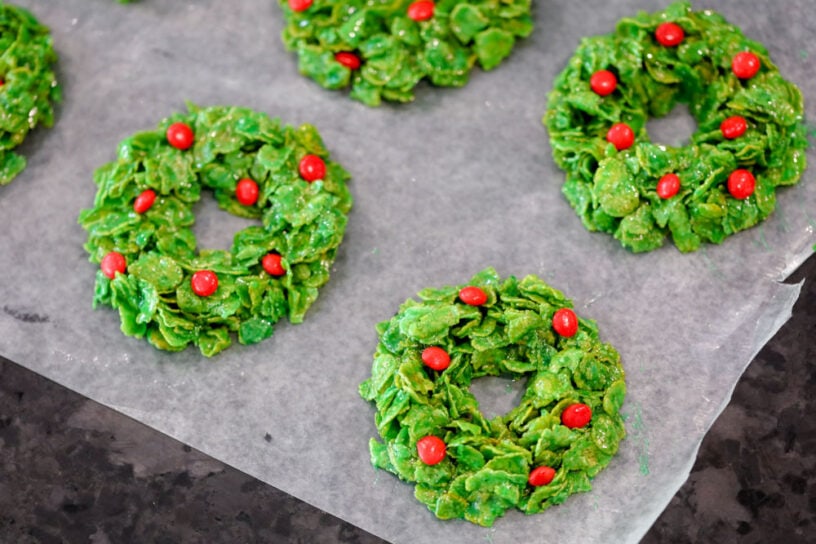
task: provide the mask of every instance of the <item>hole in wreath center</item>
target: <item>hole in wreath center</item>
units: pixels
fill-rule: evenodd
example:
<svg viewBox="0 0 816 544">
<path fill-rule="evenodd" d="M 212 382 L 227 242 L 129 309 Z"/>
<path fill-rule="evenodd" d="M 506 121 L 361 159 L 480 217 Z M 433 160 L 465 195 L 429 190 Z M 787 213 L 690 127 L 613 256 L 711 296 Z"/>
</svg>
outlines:
<svg viewBox="0 0 816 544">
<path fill-rule="evenodd" d="M 519 405 L 526 389 L 528 376 L 487 376 L 474 379 L 468 389 L 477 399 L 480 410 L 485 418 L 489 419 L 506 414 Z"/>
<path fill-rule="evenodd" d="M 260 220 L 244 218 L 233 215 L 221 209 L 211 192 L 204 190 L 200 200 L 194 204 L 193 209 L 195 220 L 192 230 L 196 238 L 198 250 L 207 249 L 217 249 L 229 251 L 232 246 L 234 235 L 241 230 L 250 226 L 263 226 Z"/>
<path fill-rule="evenodd" d="M 677 104 L 668 115 L 661 118 L 652 118 L 647 121 L 646 127 L 651 143 L 673 147 L 682 147 L 689 144 L 693 135 L 697 130 L 697 124 L 694 118 L 691 114 L 686 104 Z"/>
</svg>

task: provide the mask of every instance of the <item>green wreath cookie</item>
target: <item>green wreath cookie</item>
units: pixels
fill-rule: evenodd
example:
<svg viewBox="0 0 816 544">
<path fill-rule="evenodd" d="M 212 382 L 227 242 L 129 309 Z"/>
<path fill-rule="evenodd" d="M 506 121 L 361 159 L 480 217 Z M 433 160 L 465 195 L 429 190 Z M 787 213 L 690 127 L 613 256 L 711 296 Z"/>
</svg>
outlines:
<svg viewBox="0 0 816 544">
<path fill-rule="evenodd" d="M 102 263 L 96 277 L 94 305 L 105 304 L 119 310 L 124 335 L 143 337 L 160 350 L 180 351 L 192 342 L 208 357 L 230 346 L 232 332 L 242 344 L 254 344 L 272 335 L 274 323 L 286 315 L 292 323 L 299 323 L 329 277 L 330 268 L 343 236 L 352 200 L 345 183 L 350 178 L 341 166 L 328 160 L 328 154 L 316 129 L 308 124 L 294 129 L 264 114 L 241 108 L 227 107 L 191 108 L 188 114 L 177 114 L 161 122 L 157 130 L 135 134 L 120 143 L 117 161 L 99 168 L 94 175 L 98 190 L 93 208 L 81 211 L 79 222 L 90 234 L 85 246 L 92 262 Z M 201 197 L 203 188 L 212 191 L 220 207 L 233 215 L 260 220 L 261 226 L 250 226 L 235 234 L 232 250 L 198 250 L 191 227 L 194 222 L 193 206 Z"/>
<path fill-rule="evenodd" d="M 807 143 L 803 124 L 803 98 L 798 88 L 781 76 L 762 45 L 745 37 L 740 30 L 712 11 L 693 12 L 688 2 L 677 2 L 661 12 L 621 20 L 612 34 L 584 39 L 563 72 L 557 77 L 544 120 L 549 132 L 555 161 L 568 174 L 562 191 L 589 230 L 611 233 L 625 246 L 638 253 L 659 248 L 669 233 L 680 252 L 695 251 L 703 241 L 721 243 L 726 236 L 756 225 L 774 211 L 776 186 L 796 184 L 805 168 Z M 651 143 L 645 128 L 649 118 L 667 115 L 679 103 L 687 104 L 698 125 L 689 145 L 676 148 Z"/>
<path fill-rule="evenodd" d="M 442 519 L 461 518 L 488 527 L 507 510 L 515 507 L 530 515 L 562 502 L 571 494 L 591 489 L 590 480 L 610 462 L 626 432 L 619 411 L 625 396 L 624 373 L 616 349 L 600 341 L 595 323 L 575 316 L 568 299 L 535 276 L 502 280 L 491 267 L 476 275 L 467 286 L 421 290 L 421 302 L 406 300 L 395 317 L 378 325 L 379 340 L 370 377 L 359 388 L 363 398 L 376 403 L 375 423 L 383 442 L 372 438 L 370 446 L 372 464 L 416 485 L 415 496 Z M 473 380 L 485 376 L 504 376 L 526 380 L 526 391 L 519 405 L 506 415 L 487 420 L 480 412 L 477 400 L 468 390 Z"/>
<path fill-rule="evenodd" d="M 28 132 L 40 124 L 51 127 L 54 120 L 53 103 L 60 100 L 61 95 L 52 66 L 57 60 L 48 28 L 40 24 L 27 10 L 0 2 L 0 185 L 7 184 L 26 167 L 26 159 L 12 151 L 22 143 Z"/>
<path fill-rule="evenodd" d="M 442 0 L 435 3 L 429 0 L 366 1 L 362 0 L 279 0 L 288 22 L 282 37 L 287 49 L 298 52 L 300 72 L 327 89 L 341 89 L 351 85 L 351 97 L 371 106 L 379 105 L 382 99 L 407 103 L 414 98 L 413 89 L 425 77 L 436 86 L 464 86 L 470 71 L 477 60 L 484 70 L 491 70 L 510 54 L 516 39 L 528 36 L 533 31 L 529 0 Z"/>
</svg>

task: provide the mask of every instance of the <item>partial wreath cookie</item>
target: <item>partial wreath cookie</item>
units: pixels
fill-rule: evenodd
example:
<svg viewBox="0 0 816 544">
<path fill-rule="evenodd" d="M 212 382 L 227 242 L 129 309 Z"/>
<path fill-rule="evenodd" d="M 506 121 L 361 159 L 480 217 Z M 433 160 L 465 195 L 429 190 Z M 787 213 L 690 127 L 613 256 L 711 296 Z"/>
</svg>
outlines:
<svg viewBox="0 0 816 544">
<path fill-rule="evenodd" d="M 427 0 L 397 0 L 392 2 L 357 0 L 278 0 L 287 20 L 282 39 L 287 48 L 298 53 L 300 72 L 327 89 L 341 89 L 351 86 L 351 97 L 371 106 L 378 106 L 382 100 L 410 103 L 414 98 L 414 87 L 425 78 L 437 86 L 464 86 L 476 61 L 485 70 L 492 70 L 510 53 L 517 39 L 526 37 L 532 32 L 531 0 L 453 0 L 434 2 Z"/>
<path fill-rule="evenodd" d="M 0 2 L 0 185 L 7 184 L 26 167 L 26 159 L 13 151 L 21 144 L 29 132 L 39 124 L 49 127 L 54 123 L 54 104 L 62 98 L 53 69 L 57 59 L 49 29 L 38 22 L 32 14 L 25 9 Z"/>
<path fill-rule="evenodd" d="M 155 130 L 135 134 L 119 144 L 117 160 L 98 169 L 94 175 L 98 190 L 93 208 L 81 211 L 79 222 L 90 234 L 85 246 L 92 262 L 99 263 L 93 305 L 109 305 L 119 311 L 123 334 L 146 339 L 160 350 L 179 351 L 191 344 L 197 345 L 205 356 L 212 356 L 230 345 L 233 332 L 241 344 L 253 344 L 273 335 L 275 322 L 284 317 L 298 324 L 318 295 L 318 289 L 327 282 L 336 251 L 343 237 L 352 200 L 346 184 L 350 176 L 339 164 L 332 162 L 315 127 L 307 124 L 298 128 L 282 125 L 279 120 L 243 107 L 190 107 L 190 111 L 163 120 Z M 250 226 L 236 233 L 231 251 L 199 249 L 191 227 L 195 220 L 192 209 L 204 190 L 211 191 L 221 208 L 234 215 L 260 220 L 261 226 Z"/>
<path fill-rule="evenodd" d="M 624 373 L 617 350 L 599 340 L 595 322 L 575 316 L 570 300 L 535 276 L 501 279 L 491 267 L 473 277 L 467 285 L 422 290 L 417 301 L 408 299 L 393 318 L 378 325 L 379 342 L 374 357 L 371 377 L 359 386 L 361 397 L 376 404 L 375 421 L 381 440 L 370 440 L 371 463 L 415 485 L 415 496 L 441 519 L 461 518 L 487 527 L 512 507 L 532 515 L 565 501 L 570 494 L 591 490 L 591 480 L 609 463 L 626 433 L 620 411 L 626 392 Z M 480 410 L 478 400 L 468 391 L 473 380 L 486 376 L 502 376 L 526 380 L 526 390 L 520 404 L 507 414 L 487 420 Z"/>
<path fill-rule="evenodd" d="M 807 140 L 803 122 L 803 99 L 799 88 L 782 77 L 763 45 L 744 36 L 742 31 L 711 10 L 693 11 L 689 2 L 676 2 L 663 11 L 620 20 L 612 34 L 584 39 L 564 70 L 556 79 L 545 117 L 555 162 L 567 173 L 562 191 L 589 230 L 612 233 L 624 246 L 638 253 L 657 249 L 669 234 L 681 252 L 698 250 L 702 242 L 720 243 L 729 235 L 753 226 L 774 212 L 777 187 L 797 183 L 805 168 Z M 677 148 L 651 143 L 645 127 L 649 118 L 667 115 L 678 103 L 687 104 L 698 125 L 689 145 Z"/>
</svg>

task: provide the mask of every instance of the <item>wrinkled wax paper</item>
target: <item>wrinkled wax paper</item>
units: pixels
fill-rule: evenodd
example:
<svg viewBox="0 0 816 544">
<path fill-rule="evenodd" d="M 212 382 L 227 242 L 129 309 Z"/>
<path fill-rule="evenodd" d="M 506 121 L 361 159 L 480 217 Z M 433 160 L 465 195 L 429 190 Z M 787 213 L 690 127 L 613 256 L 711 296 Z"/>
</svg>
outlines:
<svg viewBox="0 0 816 544">
<path fill-rule="evenodd" d="M 765 341 L 788 317 L 799 287 L 777 283 L 811 254 L 816 204 L 816 167 L 807 171 L 798 186 L 780 190 L 777 212 L 764 224 L 687 256 L 668 246 L 645 255 L 632 255 L 608 235 L 587 233 L 560 192 L 564 176 L 553 163 L 541 119 L 550 87 L 583 35 L 609 32 L 620 17 L 665 6 L 658 0 L 560 0 L 535 3 L 536 29 L 497 70 L 475 73 L 464 89 L 420 88 L 415 104 L 372 109 L 324 89 L 297 73 L 297 61 L 281 44 L 282 14 L 270 0 L 146 0 L 125 6 L 105 0 L 18 0 L 53 29 L 65 99 L 53 130 L 36 130 L 21 149 L 30 161 L 19 182 L 0 189 L 0 354 L 175 437 L 308 502 L 393 542 L 546 542 L 637 541 L 687 477 L 702 436 L 725 405 L 740 374 Z M 302 325 L 280 324 L 273 337 L 255 346 L 235 346 L 211 360 L 191 349 L 177 354 L 159 352 L 143 341 L 122 336 L 114 311 L 90 309 L 96 268 L 87 261 L 77 214 L 94 200 L 93 169 L 115 158 L 116 145 L 124 136 L 155 126 L 159 119 L 183 108 L 185 98 L 201 105 L 236 104 L 264 111 L 290 124 L 315 123 L 333 157 L 351 172 L 355 203 L 331 278 Z M 374 408 L 357 396 L 357 385 L 368 377 L 377 340 L 374 325 L 396 313 L 400 303 L 424 287 L 461 283 L 490 264 L 503 276 L 535 274 L 573 299 L 579 314 L 597 320 L 601 338 L 619 349 L 627 376 L 627 438 L 610 466 L 594 480 L 594 489 L 538 516 L 510 512 L 489 530 L 461 521 L 439 521 L 412 497 L 414 488 L 369 465 L 368 440 L 375 435 Z M 812 80 L 816 21 L 810 1 L 710 0 L 694 7 L 713 7 L 767 46 L 781 73 L 802 87 L 809 116 L 816 119 L 816 81 Z M 199 247 L 225 247 L 245 222 L 217 210 L 212 197 L 197 206 Z M 506 384 L 481 397 L 511 409 L 519 384 Z M 669 145 L 681 135 L 663 123 L 650 134 Z M 669 126 L 685 126 L 681 114 Z"/>
</svg>

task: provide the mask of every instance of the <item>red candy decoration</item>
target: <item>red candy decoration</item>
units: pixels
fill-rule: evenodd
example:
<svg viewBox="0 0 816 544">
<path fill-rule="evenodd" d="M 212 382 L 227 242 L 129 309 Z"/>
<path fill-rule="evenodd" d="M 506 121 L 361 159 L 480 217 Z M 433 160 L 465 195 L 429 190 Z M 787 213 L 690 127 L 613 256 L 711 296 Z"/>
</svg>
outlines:
<svg viewBox="0 0 816 544">
<path fill-rule="evenodd" d="M 562 308 L 554 313 L 552 326 L 556 333 L 563 337 L 572 337 L 577 333 L 579 325 L 578 323 L 578 319 L 574 311 L 568 308 Z"/>
<path fill-rule="evenodd" d="M 590 87 L 595 93 L 601 96 L 606 96 L 614 92 L 617 86 L 617 78 L 613 73 L 607 70 L 598 70 L 590 77 Z"/>
<path fill-rule="evenodd" d="M 433 465 L 437 464 L 443 460 L 446 454 L 446 446 L 443 440 L 433 435 L 429 435 L 424 437 L 417 442 L 417 450 L 420 460 L 427 465 Z"/>
<path fill-rule="evenodd" d="M 728 191 L 734 198 L 742 200 L 747 198 L 754 193 L 756 182 L 755 178 L 750 171 L 743 169 L 739 169 L 732 172 L 729 176 L 727 184 Z"/>
<path fill-rule="evenodd" d="M 680 188 L 681 184 L 679 177 L 676 174 L 670 173 L 663 176 L 658 182 L 656 189 L 658 196 L 663 199 L 668 199 L 677 194 Z"/>
<path fill-rule="evenodd" d="M 450 364 L 450 356 L 445 350 L 439 347 L 433 346 L 424 349 L 421 355 L 422 360 L 425 365 L 436 371 L 442 371 L 448 368 Z"/>
<path fill-rule="evenodd" d="M 739 79 L 748 79 L 756 75 L 760 68 L 760 59 L 753 52 L 740 52 L 732 59 L 732 71 Z"/>
<path fill-rule="evenodd" d="M 259 189 L 257 184 L 253 179 L 244 178 L 237 183 L 235 192 L 237 200 L 243 205 L 248 206 L 253 205 L 258 201 Z"/>
<path fill-rule="evenodd" d="M 577 403 L 569 406 L 562 412 L 561 418 L 562 424 L 571 429 L 584 427 L 590 422 L 592 415 L 591 409 L 588 405 L 581 403 Z"/>
<path fill-rule="evenodd" d="M 353 53 L 343 51 L 345 52 L 339 52 L 335 54 L 335 60 L 342 65 L 352 70 L 356 70 L 361 66 L 361 62 L 358 56 Z"/>
<path fill-rule="evenodd" d="M 290 9 L 296 12 L 301 12 L 307 10 L 312 4 L 314 0 L 290 0 L 288 1 Z"/>
<path fill-rule="evenodd" d="M 123 255 L 114 251 L 112 251 L 104 256 L 100 264 L 100 267 L 104 275 L 110 279 L 114 279 L 117 272 L 124 274 L 126 269 L 126 260 Z"/>
<path fill-rule="evenodd" d="M 133 208 L 136 213 L 142 214 L 146 212 L 151 208 L 155 201 L 156 197 L 156 193 L 151 189 L 147 189 L 141 193 L 134 201 Z"/>
<path fill-rule="evenodd" d="M 169 144 L 174 147 L 180 150 L 184 150 L 188 149 L 193 145 L 194 139 L 194 135 L 192 129 L 184 123 L 178 122 L 170 125 L 166 132 L 166 137 Z"/>
<path fill-rule="evenodd" d="M 326 172 L 326 167 L 324 161 L 319 157 L 315 155 L 306 155 L 301 160 L 299 164 L 299 171 L 301 178 L 308 182 L 311 182 L 324 179 Z"/>
<path fill-rule="evenodd" d="M 427 20 L 433 17 L 435 8 L 434 2 L 427 0 L 419 0 L 409 5 L 407 12 L 408 17 L 417 22 Z"/>
<path fill-rule="evenodd" d="M 679 45 L 683 40 L 685 35 L 683 29 L 675 23 L 667 22 L 668 23 L 663 23 L 658 26 L 655 32 L 655 36 L 658 42 L 663 46 L 672 47 Z"/>
<path fill-rule="evenodd" d="M 733 116 L 724 120 L 720 125 L 720 129 L 724 137 L 729 140 L 737 138 L 745 133 L 747 129 L 747 122 L 742 116 Z"/>
<path fill-rule="evenodd" d="M 531 471 L 527 482 L 532 486 L 541 486 L 549 484 L 554 479 L 556 471 L 552 468 L 547 466 L 540 466 Z"/>
<path fill-rule="evenodd" d="M 218 287 L 218 279 L 216 274 L 209 270 L 202 270 L 194 273 L 191 279 L 191 288 L 196 295 L 203 297 L 209 296 L 215 293 Z"/>
<path fill-rule="evenodd" d="M 282 263 L 282 256 L 276 253 L 269 253 L 263 257 L 261 263 L 264 270 L 269 274 L 273 276 L 278 277 L 285 275 L 286 271 Z"/>
<path fill-rule="evenodd" d="M 626 123 L 616 123 L 607 131 L 607 141 L 613 144 L 618 151 L 621 151 L 629 148 L 633 145 L 635 138 L 633 130 Z"/>
<path fill-rule="evenodd" d="M 473 306 L 479 306 L 483 304 L 487 301 L 487 295 L 483 290 L 478 287 L 472 286 L 463 287 L 459 292 L 459 298 L 466 304 Z"/>
</svg>

